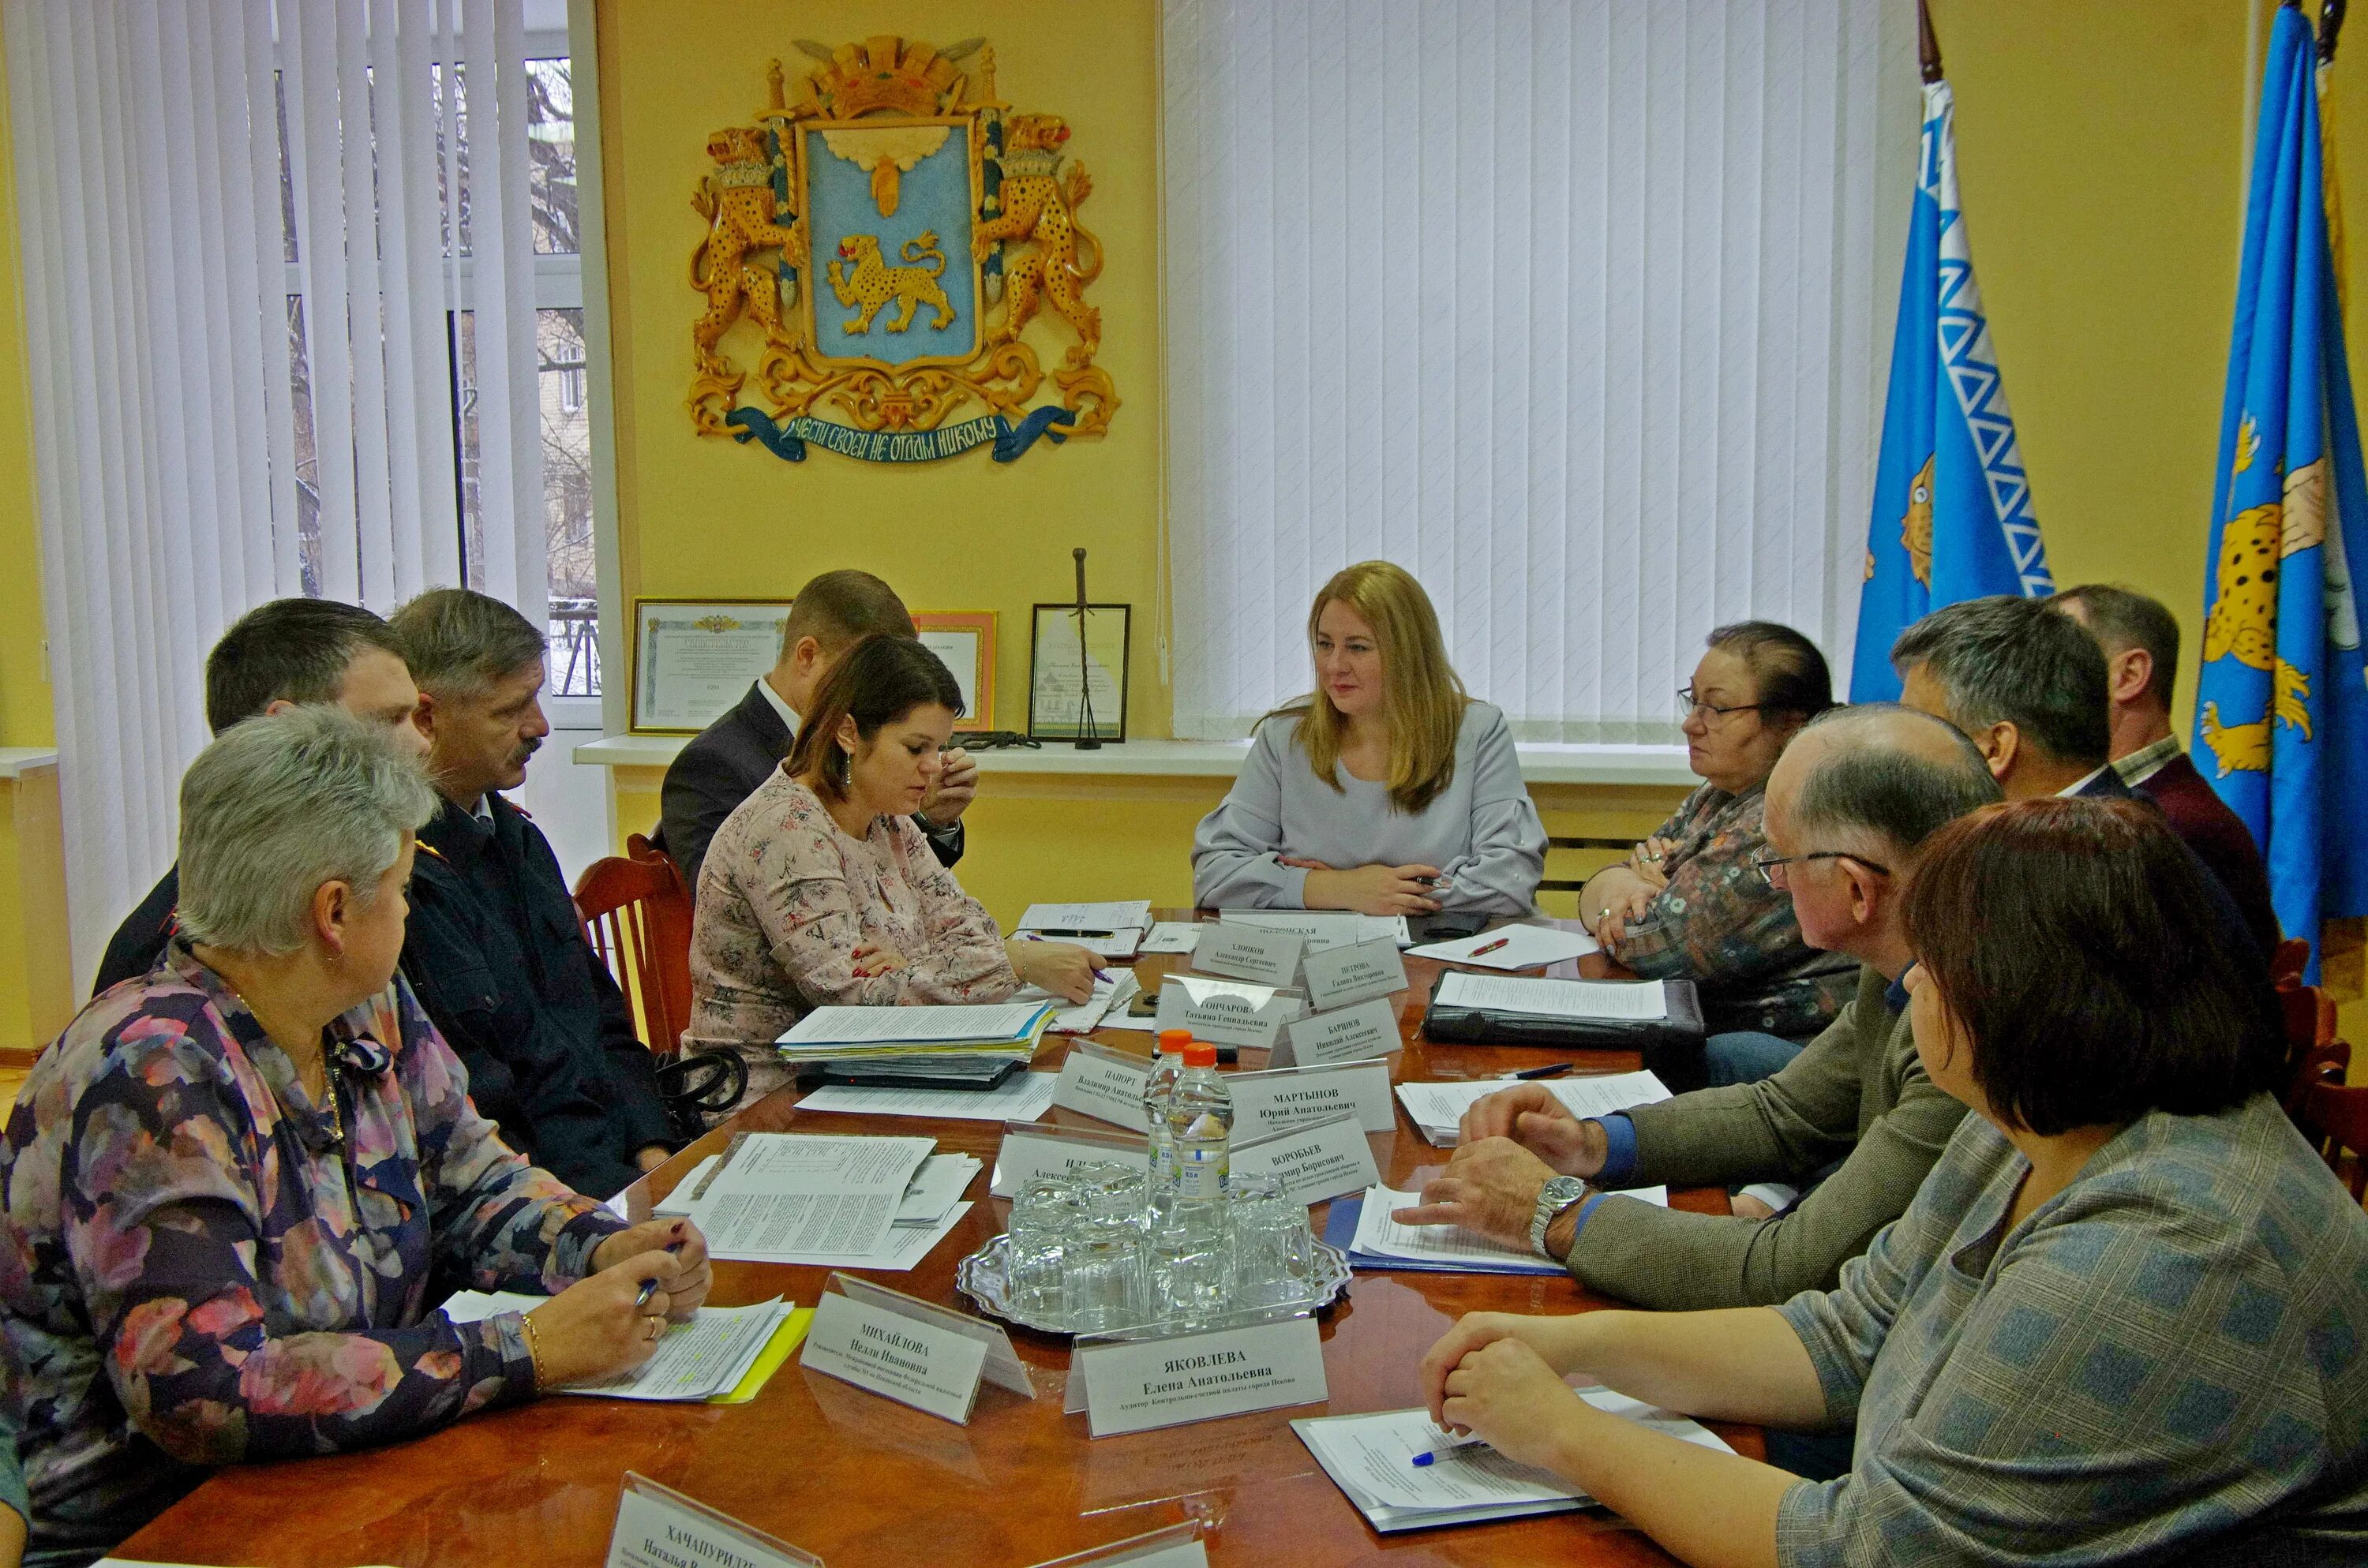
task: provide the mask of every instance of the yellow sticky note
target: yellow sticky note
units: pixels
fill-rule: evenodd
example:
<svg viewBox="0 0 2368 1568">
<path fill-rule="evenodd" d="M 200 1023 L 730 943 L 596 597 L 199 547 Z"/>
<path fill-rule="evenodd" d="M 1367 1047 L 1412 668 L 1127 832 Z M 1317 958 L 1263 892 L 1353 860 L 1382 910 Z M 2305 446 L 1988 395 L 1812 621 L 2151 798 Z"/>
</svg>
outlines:
<svg viewBox="0 0 2368 1568">
<path fill-rule="evenodd" d="M 706 1403 L 740 1403 L 751 1402 L 803 1341 L 814 1314 L 813 1308 L 797 1308 L 783 1321 L 740 1383 L 729 1392 L 710 1397 Z"/>
</svg>

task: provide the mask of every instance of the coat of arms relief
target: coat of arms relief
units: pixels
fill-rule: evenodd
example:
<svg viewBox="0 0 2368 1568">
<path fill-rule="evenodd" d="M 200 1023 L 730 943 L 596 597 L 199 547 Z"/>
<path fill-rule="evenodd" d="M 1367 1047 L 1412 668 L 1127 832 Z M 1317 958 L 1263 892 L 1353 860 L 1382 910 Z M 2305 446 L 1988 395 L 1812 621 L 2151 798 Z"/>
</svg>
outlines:
<svg viewBox="0 0 2368 1568">
<path fill-rule="evenodd" d="M 994 51 L 979 39 L 939 49 L 918 40 L 882 36 L 834 49 L 802 40 L 796 47 L 817 62 L 792 89 L 780 60 L 768 62 L 768 103 L 746 124 L 715 131 L 706 148 L 715 165 L 691 199 L 708 229 L 690 256 L 690 283 L 707 301 L 692 328 L 694 372 L 687 404 L 696 427 L 802 461 L 808 443 L 869 460 L 925 461 L 990 444 L 997 460 L 1013 460 L 1036 440 L 1101 434 L 1120 403 L 1108 374 L 1094 363 L 1101 340 L 1100 314 L 1086 295 L 1104 266 L 1100 244 L 1078 218 L 1094 187 L 1083 164 L 1066 153 L 1070 130 L 1057 115 L 1013 112 L 996 97 Z M 1048 377 L 1035 346 L 1057 334 L 1070 340 Z"/>
</svg>

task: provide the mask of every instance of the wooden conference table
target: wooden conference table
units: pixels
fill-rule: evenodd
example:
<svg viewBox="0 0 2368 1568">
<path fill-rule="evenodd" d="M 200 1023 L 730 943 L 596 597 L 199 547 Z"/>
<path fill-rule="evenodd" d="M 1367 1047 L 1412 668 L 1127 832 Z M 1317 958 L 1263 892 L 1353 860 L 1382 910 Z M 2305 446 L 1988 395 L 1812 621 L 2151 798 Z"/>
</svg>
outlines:
<svg viewBox="0 0 2368 1568">
<path fill-rule="evenodd" d="M 953 1425 L 787 1362 L 753 1403 L 731 1407 L 555 1397 L 469 1419 L 411 1443 L 347 1455 L 227 1468 L 117 1550 L 130 1560 L 279 1568 L 352 1568 L 358 1564 L 598 1564 L 604 1561 L 624 1471 L 632 1469 L 822 1557 L 833 1568 L 928 1562 L 1018 1568 L 1201 1517 L 1212 1563 L 1326 1568 L 1376 1559 L 1412 1564 L 1634 1565 L 1671 1562 L 1648 1538 L 1596 1510 L 1380 1537 L 1326 1476 L 1287 1426 L 1292 1417 L 1403 1408 L 1419 1403 L 1419 1358 L 1457 1316 L 1468 1311 L 1570 1312 L 1610 1304 L 1565 1278 L 1359 1272 L 1347 1296 L 1321 1316 L 1329 1403 L 1093 1441 L 1083 1415 L 1063 1415 L 1066 1342 L 1014 1328 L 1011 1337 L 1036 1375 L 1033 1402 L 986 1384 L 968 1426 Z M 986 1197 L 1000 1123 L 802 1112 L 791 1089 L 757 1104 L 628 1189 L 635 1220 L 734 1130 L 929 1136 L 985 1164 L 967 1195 L 975 1206 L 917 1269 L 869 1277 L 923 1298 L 975 1312 L 952 1284 L 956 1263 L 1000 1233 L 1006 1203 Z M 1484 1078 L 1554 1061 L 1579 1060 L 1583 1073 L 1634 1070 L 1634 1054 L 1429 1044 L 1417 1028 L 1437 963 L 1409 958 L 1395 1080 Z M 719 1262 L 711 1301 L 734 1306 L 780 1295 L 810 1306 L 826 1278 L 821 1268 Z M 1442 1162 L 1399 1108 L 1397 1130 L 1372 1140 L 1384 1178 L 1400 1187 L 1416 1167 Z M 1679 1208 L 1726 1212 L 1723 1190 L 1673 1191 Z M 1761 1454 L 1756 1428 L 1715 1426 L 1740 1452 Z M 1102 1042 L 1146 1053 L 1150 1034 L 1104 1029 Z M 1034 1066 L 1057 1069 L 1068 1042 L 1051 1036 Z M 1157 954 L 1138 961 L 1144 980 L 1185 961 Z M 1047 1120 L 1100 1126 L 1056 1107 Z"/>
</svg>

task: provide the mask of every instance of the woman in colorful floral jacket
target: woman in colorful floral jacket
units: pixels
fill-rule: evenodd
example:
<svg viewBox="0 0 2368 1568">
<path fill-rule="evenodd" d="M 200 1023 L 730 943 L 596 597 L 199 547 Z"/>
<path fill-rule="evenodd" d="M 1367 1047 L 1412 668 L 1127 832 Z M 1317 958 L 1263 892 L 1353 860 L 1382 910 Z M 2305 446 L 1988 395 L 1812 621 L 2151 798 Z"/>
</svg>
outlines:
<svg viewBox="0 0 2368 1568">
<path fill-rule="evenodd" d="M 17 1426 L 32 1501 L 31 1564 L 86 1562 L 196 1486 L 214 1464 L 325 1453 L 404 1438 L 552 1385 L 639 1365 L 666 1326 L 695 1311 L 711 1278 L 702 1239 L 680 1221 L 632 1228 L 511 1152 L 469 1102 L 464 1069 L 394 977 L 416 830 L 435 803 L 418 767 L 336 710 L 319 706 L 246 722 L 217 739 L 189 769 L 181 790 L 181 934 L 149 977 L 96 999 L 38 1061 L 0 1141 L 8 1246 L 0 1249 L 0 1353 L 6 1360 L 6 1423 Z M 435 1272 L 477 1287 L 552 1294 L 536 1311 L 459 1325 L 427 1304 Z"/>
</svg>

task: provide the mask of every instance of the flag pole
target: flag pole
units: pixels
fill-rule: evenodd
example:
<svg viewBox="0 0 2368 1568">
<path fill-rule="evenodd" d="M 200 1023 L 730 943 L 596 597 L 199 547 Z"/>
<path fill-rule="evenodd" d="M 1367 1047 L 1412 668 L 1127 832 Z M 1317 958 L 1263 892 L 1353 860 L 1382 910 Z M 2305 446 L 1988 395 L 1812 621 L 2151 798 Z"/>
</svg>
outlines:
<svg viewBox="0 0 2368 1568">
<path fill-rule="evenodd" d="M 1918 0 L 1918 50 L 1922 81 L 1927 85 L 1942 80 L 1943 72 L 1941 53 L 1929 9 L 1929 0 Z M 2340 11 L 2341 0 L 2329 0 Z"/>
<path fill-rule="evenodd" d="M 2317 60 L 2321 65 L 2330 64 L 2335 57 L 2339 39 L 2345 18 L 2347 0 L 2322 0 L 2317 36 Z"/>
</svg>

